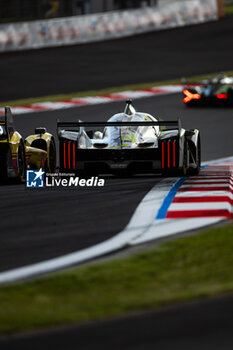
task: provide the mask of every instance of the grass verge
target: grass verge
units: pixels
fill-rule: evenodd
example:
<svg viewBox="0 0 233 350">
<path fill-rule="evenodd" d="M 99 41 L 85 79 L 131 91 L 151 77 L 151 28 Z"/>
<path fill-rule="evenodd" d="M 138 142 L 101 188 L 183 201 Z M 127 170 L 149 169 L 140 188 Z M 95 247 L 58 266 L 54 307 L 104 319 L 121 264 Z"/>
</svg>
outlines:
<svg viewBox="0 0 233 350">
<path fill-rule="evenodd" d="M 225 292 L 233 291 L 233 224 L 224 227 L 212 229 L 200 234 L 171 241 L 149 251 L 139 253 L 128 258 L 120 259 L 109 262 L 74 269 L 48 277 L 28 282 L 6 286 L 0 288 L 0 334 L 6 334 L 62 324 L 80 323 L 91 320 L 95 320 L 118 315 L 135 310 L 145 309 L 180 301 L 203 297 L 213 296 Z"/>
<path fill-rule="evenodd" d="M 72 98 L 80 98 L 90 96 L 94 96 L 107 95 L 113 93 L 125 91 L 130 90 L 137 90 L 150 88 L 163 85 L 168 85 L 177 84 L 181 83 L 181 77 L 180 79 L 176 79 L 157 82 L 141 83 L 142 84 L 127 85 L 125 86 L 108 88 L 100 90 L 93 90 L 81 92 L 77 92 L 66 94 L 53 95 L 38 97 L 34 97 L 25 99 L 15 100 L 0 102 L 0 107 L 3 107 L 7 105 L 12 106 L 20 106 L 29 105 L 35 103 L 45 102 L 50 101 L 50 102 L 57 101 L 68 100 Z M 187 78 L 187 82 L 195 82 L 215 76 L 219 74 L 219 73 L 215 73 L 189 77 Z M 233 71 L 227 71 L 226 74 L 229 75 L 233 75 Z"/>
<path fill-rule="evenodd" d="M 225 6 L 225 13 L 228 14 L 233 14 L 233 4 L 229 4 Z"/>
</svg>

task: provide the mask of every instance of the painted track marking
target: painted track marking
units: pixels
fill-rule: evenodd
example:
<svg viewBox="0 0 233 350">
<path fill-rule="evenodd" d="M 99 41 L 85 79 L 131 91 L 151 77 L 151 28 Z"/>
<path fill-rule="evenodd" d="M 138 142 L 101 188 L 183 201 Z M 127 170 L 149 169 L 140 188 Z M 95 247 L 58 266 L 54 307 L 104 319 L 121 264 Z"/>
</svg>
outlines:
<svg viewBox="0 0 233 350">
<path fill-rule="evenodd" d="M 229 157 L 218 161 L 209 162 L 203 166 L 198 176 L 186 178 L 181 184 L 166 211 L 162 217 L 156 216 L 156 218 L 146 233 L 132 241 L 131 244 L 137 244 L 146 242 L 154 239 L 163 237 L 213 224 L 226 219 L 233 219 L 233 186 L 232 182 L 233 176 L 233 158 Z"/>
<path fill-rule="evenodd" d="M 213 224 L 225 219 L 232 218 L 232 194 L 230 190 L 229 178 L 231 182 L 233 171 L 233 157 L 210 163 L 201 170 L 200 175 L 194 178 L 184 178 L 180 179 L 172 178 L 163 179 L 160 183 L 153 187 L 151 191 L 145 196 L 137 208 L 126 228 L 114 237 L 104 242 L 77 252 L 31 265 L 6 271 L 0 273 L 0 284 L 13 282 L 62 269 L 112 252 L 130 245 L 138 244 L 163 237 Z M 184 206 L 171 210 L 172 206 L 176 203 L 177 198 L 188 198 L 189 203 L 193 203 L 194 207 L 190 207 L 190 212 L 194 212 L 196 204 L 196 198 L 202 197 L 206 192 L 208 197 L 207 204 L 210 198 L 215 200 L 219 205 L 214 209 L 209 207 L 208 211 L 211 215 L 206 213 L 204 210 L 200 210 L 199 216 L 191 217 L 183 215 L 187 203 L 184 201 Z M 222 187 L 224 189 L 219 191 L 214 190 L 210 191 L 178 191 L 185 185 L 185 181 L 190 182 L 191 179 L 194 183 L 204 179 L 206 177 L 206 181 L 220 178 L 228 183 Z M 166 208 L 163 212 L 163 218 L 157 216 L 159 211 L 167 200 Z M 172 219 L 169 218 L 169 213 L 173 215 Z M 217 207 L 218 213 L 214 212 Z M 182 192 L 182 197 L 179 196 Z"/>
<path fill-rule="evenodd" d="M 74 98 L 67 100 L 51 102 L 45 102 L 30 104 L 32 105 L 10 107 L 14 115 L 19 114 L 48 111 L 64 109 L 81 106 L 88 105 L 104 104 L 113 102 L 121 100 L 132 99 L 136 99 L 148 97 L 157 96 L 175 93 L 182 91 L 182 85 L 167 85 L 163 86 L 157 87 L 154 88 L 120 92 L 107 95 L 88 97 L 78 98 Z M 0 115 L 4 115 L 4 109 L 0 107 Z"/>
</svg>

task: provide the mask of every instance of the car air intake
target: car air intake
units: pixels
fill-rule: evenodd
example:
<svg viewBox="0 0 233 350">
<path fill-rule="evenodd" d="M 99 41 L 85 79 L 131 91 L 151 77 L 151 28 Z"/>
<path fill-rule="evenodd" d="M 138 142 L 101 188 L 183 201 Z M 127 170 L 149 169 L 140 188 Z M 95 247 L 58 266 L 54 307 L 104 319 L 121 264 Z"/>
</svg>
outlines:
<svg viewBox="0 0 233 350">
<path fill-rule="evenodd" d="M 138 143 L 138 147 L 142 148 L 145 147 L 152 147 L 154 144 L 154 142 L 145 142 L 141 143 Z"/>
<path fill-rule="evenodd" d="M 35 134 L 42 134 L 46 133 L 47 129 L 46 131 L 46 128 L 43 127 L 39 127 L 35 129 Z"/>
<path fill-rule="evenodd" d="M 106 148 L 108 145 L 108 143 L 93 143 L 93 145 L 94 147 L 99 149 Z"/>
</svg>

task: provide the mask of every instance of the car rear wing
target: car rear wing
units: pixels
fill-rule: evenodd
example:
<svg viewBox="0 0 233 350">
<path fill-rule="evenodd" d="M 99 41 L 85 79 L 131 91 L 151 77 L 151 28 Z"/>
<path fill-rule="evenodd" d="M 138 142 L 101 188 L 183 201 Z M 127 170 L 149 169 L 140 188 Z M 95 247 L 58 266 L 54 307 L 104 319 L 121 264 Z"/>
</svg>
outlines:
<svg viewBox="0 0 233 350">
<path fill-rule="evenodd" d="M 0 126 L 2 126 L 3 130 L 2 138 L 7 139 L 9 140 L 13 134 L 14 133 L 13 116 L 11 112 L 11 111 L 10 107 L 6 106 L 5 109 L 5 113 L 4 115 L 0 117 Z"/>
<path fill-rule="evenodd" d="M 115 122 L 109 122 L 105 121 L 97 122 L 85 122 L 81 121 L 71 122 L 62 122 L 59 120 L 57 120 L 57 131 L 59 135 L 59 131 L 64 130 L 70 130 L 70 128 L 76 128 L 78 132 L 79 131 L 84 128 L 89 127 L 95 128 L 100 127 L 114 127 L 135 126 L 147 126 L 145 127 L 154 126 L 159 126 L 159 127 L 176 129 L 180 131 L 181 129 L 181 121 L 179 117 L 177 120 L 169 121 L 142 121 L 144 122 L 137 121 Z"/>
<path fill-rule="evenodd" d="M 186 79 L 181 79 L 181 83 L 184 89 L 185 88 L 190 88 L 199 86 L 201 87 L 214 86 L 219 83 L 220 84 L 222 83 L 220 82 L 212 81 L 211 79 L 207 80 L 195 81 L 186 81 Z M 224 83 L 224 85 L 228 85 L 232 86 L 232 82 L 227 82 L 229 83 Z"/>
</svg>

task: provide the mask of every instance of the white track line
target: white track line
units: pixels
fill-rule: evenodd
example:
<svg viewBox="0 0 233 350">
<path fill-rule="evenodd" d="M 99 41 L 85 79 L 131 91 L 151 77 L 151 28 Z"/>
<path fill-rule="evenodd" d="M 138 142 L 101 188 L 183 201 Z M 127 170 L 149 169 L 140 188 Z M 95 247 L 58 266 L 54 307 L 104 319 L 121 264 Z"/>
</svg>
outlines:
<svg viewBox="0 0 233 350">
<path fill-rule="evenodd" d="M 133 245 L 171 235 L 193 229 L 216 223 L 224 219 L 220 217 L 210 218 L 194 218 L 182 220 L 176 219 L 169 219 L 155 220 L 157 214 L 171 190 L 177 183 L 180 180 L 176 178 L 168 178 L 162 180 L 159 184 L 155 185 L 149 193 L 144 198 L 137 208 L 126 228 L 114 237 L 104 242 L 77 252 L 31 265 L 14 269 L 0 273 L 0 284 L 18 281 L 24 279 L 51 272 L 71 266 L 112 252 L 125 247 L 128 245 Z M 233 157 L 229 157 L 217 162 L 233 161 Z"/>
<path fill-rule="evenodd" d="M 8 283 L 51 272 L 101 256 L 112 252 L 127 246 L 131 241 L 145 232 L 154 220 L 155 213 L 160 207 L 169 190 L 172 188 L 177 179 L 169 178 L 162 181 L 151 190 L 144 198 L 138 207 L 129 223 L 125 229 L 114 237 L 104 242 L 77 252 L 31 265 L 6 271 L 0 273 L 0 284 Z"/>
</svg>

